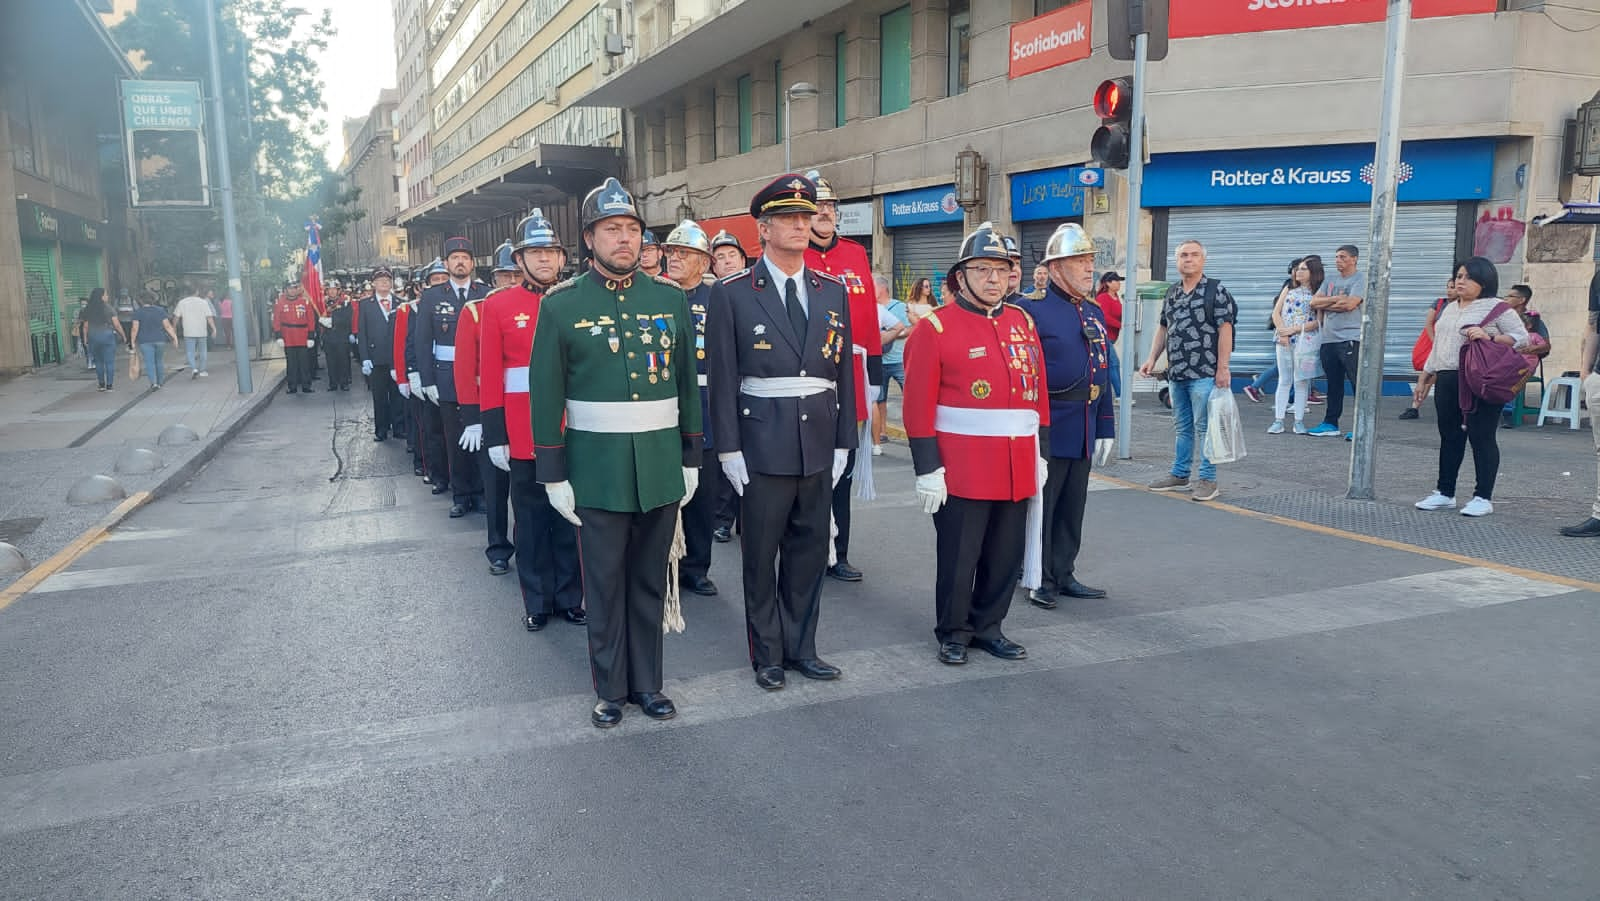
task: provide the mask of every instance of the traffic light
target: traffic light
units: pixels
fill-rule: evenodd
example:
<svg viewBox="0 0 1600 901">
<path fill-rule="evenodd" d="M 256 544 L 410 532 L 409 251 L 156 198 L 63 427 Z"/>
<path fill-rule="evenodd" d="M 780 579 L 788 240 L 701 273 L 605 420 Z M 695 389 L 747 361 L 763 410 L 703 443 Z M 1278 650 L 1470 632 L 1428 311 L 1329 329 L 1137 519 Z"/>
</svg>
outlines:
<svg viewBox="0 0 1600 901">
<path fill-rule="evenodd" d="M 1104 168 L 1125 169 L 1129 165 L 1131 149 L 1131 128 L 1133 97 L 1132 78 L 1122 77 L 1103 81 L 1094 93 L 1093 106 L 1102 123 L 1093 136 L 1091 142 L 1091 155 L 1095 162 Z"/>
</svg>

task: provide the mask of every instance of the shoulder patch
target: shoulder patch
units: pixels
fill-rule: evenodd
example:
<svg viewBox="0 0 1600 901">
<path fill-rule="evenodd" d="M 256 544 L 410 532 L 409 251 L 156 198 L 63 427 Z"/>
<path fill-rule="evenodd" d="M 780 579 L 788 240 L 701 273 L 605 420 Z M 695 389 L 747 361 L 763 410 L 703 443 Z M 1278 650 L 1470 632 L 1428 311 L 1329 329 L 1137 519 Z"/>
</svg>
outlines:
<svg viewBox="0 0 1600 901">
<path fill-rule="evenodd" d="M 578 275 L 557 283 L 549 288 L 543 293 L 542 297 L 546 298 L 576 286 L 583 275 Z"/>
<path fill-rule="evenodd" d="M 943 330 L 943 326 L 936 312 L 929 312 L 923 319 L 929 321 L 936 332 L 942 334 Z"/>
<path fill-rule="evenodd" d="M 1023 316 L 1030 330 L 1034 329 L 1035 325 L 1031 316 L 1028 312 L 1019 305 L 1008 303 L 1004 306 L 1015 310 Z"/>
<path fill-rule="evenodd" d="M 677 282 L 666 276 L 657 274 L 659 275 L 652 275 L 651 278 L 660 283 L 674 288 L 680 290 L 684 290 Z"/>
<path fill-rule="evenodd" d="M 485 300 L 513 286 L 503 286 L 494 288 L 488 291 L 484 297 L 472 300 L 469 301 L 469 304 Z"/>
<path fill-rule="evenodd" d="M 481 322 L 480 306 L 483 300 L 487 300 L 487 295 L 485 298 L 469 300 L 465 306 L 466 310 L 471 313 L 474 322 Z"/>
<path fill-rule="evenodd" d="M 811 272 L 825 280 L 830 281 L 842 286 L 845 284 L 842 278 L 831 273 L 823 270 L 812 269 Z"/>
<path fill-rule="evenodd" d="M 748 275 L 752 269 L 746 268 L 717 280 L 723 284 L 730 284 L 735 281 Z"/>
</svg>

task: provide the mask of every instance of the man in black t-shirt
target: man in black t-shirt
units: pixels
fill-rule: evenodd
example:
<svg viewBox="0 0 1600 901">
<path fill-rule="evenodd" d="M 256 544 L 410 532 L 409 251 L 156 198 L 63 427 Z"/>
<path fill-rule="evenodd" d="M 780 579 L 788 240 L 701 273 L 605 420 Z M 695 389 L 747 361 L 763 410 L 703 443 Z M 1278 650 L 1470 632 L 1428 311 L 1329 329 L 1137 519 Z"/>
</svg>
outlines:
<svg viewBox="0 0 1600 901">
<path fill-rule="evenodd" d="M 1587 323 L 1580 355 L 1580 373 L 1583 391 L 1588 407 L 1590 423 L 1595 442 L 1597 481 L 1596 496 L 1590 517 L 1581 524 L 1560 529 L 1561 534 L 1570 537 L 1600 537 L 1600 373 L 1597 369 L 1597 355 L 1600 351 L 1600 267 L 1598 267 L 1590 285 Z"/>
</svg>

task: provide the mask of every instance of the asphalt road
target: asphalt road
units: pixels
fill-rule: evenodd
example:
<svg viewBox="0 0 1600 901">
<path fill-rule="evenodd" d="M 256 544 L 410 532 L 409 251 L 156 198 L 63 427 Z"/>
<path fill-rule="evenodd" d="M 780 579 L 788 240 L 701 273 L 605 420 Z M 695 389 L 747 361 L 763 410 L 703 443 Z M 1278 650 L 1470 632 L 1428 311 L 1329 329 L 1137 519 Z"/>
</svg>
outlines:
<svg viewBox="0 0 1600 901">
<path fill-rule="evenodd" d="M 1116 487 L 1091 493 L 1092 542 L 1078 575 L 1112 597 L 1041 612 L 1017 600 L 1006 631 L 1031 649 L 1025 663 L 982 658 L 954 669 L 933 660 L 931 520 L 914 507 L 904 445 L 879 458 L 879 500 L 857 507 L 853 562 L 868 575 L 858 586 L 827 582 L 818 644 L 846 677 L 765 694 L 753 684 L 745 653 L 736 545 L 717 545 L 712 574 L 721 596 L 685 599 L 688 632 L 666 638 L 668 690 L 682 711 L 671 723 L 649 722 L 632 707 L 618 730 L 594 731 L 583 629 L 558 622 L 537 635 L 522 630 L 515 578 L 487 574 L 479 517 L 453 521 L 403 462 L 403 447 L 371 443 L 364 393 L 281 397 L 185 489 L 142 510 L 101 545 L 0 614 L 0 892 L 6 898 L 928 898 L 1594 898 L 1600 895 L 1600 629 L 1595 594 L 1557 583 L 1291 528 L 1177 499 Z"/>
</svg>

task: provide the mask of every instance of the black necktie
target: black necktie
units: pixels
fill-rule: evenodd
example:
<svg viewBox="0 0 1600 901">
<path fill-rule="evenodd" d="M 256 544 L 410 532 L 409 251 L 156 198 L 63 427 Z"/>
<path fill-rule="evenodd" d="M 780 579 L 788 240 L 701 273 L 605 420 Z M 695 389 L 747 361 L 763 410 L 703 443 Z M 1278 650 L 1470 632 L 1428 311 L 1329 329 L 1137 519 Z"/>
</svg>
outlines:
<svg viewBox="0 0 1600 901">
<path fill-rule="evenodd" d="M 458 288 L 458 298 L 460 303 L 465 304 L 468 292 L 466 288 Z"/>
<path fill-rule="evenodd" d="M 785 293 L 785 303 L 789 320 L 797 338 L 803 341 L 806 333 L 807 317 L 798 295 L 796 280 L 791 277 L 786 280 Z"/>
</svg>

